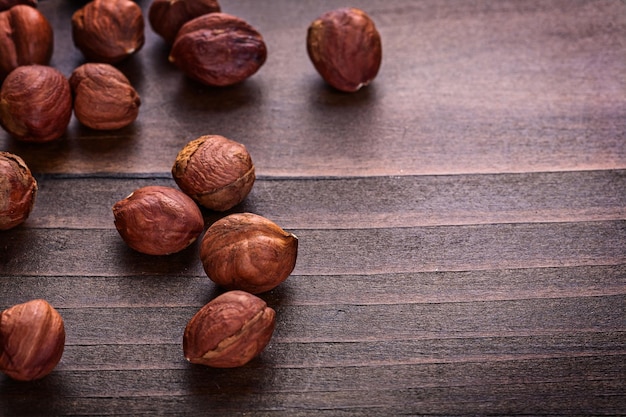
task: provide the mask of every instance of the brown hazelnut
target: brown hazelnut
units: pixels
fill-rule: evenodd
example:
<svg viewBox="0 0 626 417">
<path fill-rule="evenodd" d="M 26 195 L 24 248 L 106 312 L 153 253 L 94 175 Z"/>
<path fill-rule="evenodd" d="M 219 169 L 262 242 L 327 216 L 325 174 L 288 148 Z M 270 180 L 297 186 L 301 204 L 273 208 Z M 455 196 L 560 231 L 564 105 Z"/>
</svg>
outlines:
<svg viewBox="0 0 626 417">
<path fill-rule="evenodd" d="M 114 223 L 122 239 L 133 249 L 142 253 L 152 255 L 165 255 L 181 251 L 195 241 L 204 228 L 204 221 L 201 211 L 192 199 L 180 191 L 170 187 L 160 186 L 146 186 L 135 191 L 124 199 L 117 202 L 113 207 Z"/>
<path fill-rule="evenodd" d="M 199 310 L 188 323 L 185 329 L 183 337 L 183 349 L 185 358 L 192 363 L 221 368 L 229 368 L 243 366 L 262 352 L 271 339 L 275 326 L 275 311 L 266 304 L 262 299 L 243 291 L 231 291 L 218 296 Z"/>
<path fill-rule="evenodd" d="M 267 50 L 263 39 L 259 32 L 245 21 L 237 17 L 223 13 L 211 13 L 193 19 L 184 24 L 179 31 L 170 52 L 169 61 L 173 63 L 189 77 L 209 86 L 226 86 L 241 82 L 257 72 L 264 63 L 267 56 Z"/>
<path fill-rule="evenodd" d="M 8 230 L 24 222 L 28 217 L 32 210 L 38 188 L 37 183 L 30 170 L 22 159 L 18 156 L 8 152 L 0 152 L 0 230 Z"/>
<path fill-rule="evenodd" d="M 144 23 L 142 11 L 139 5 L 131 0 L 92 0 L 73 14 L 71 19 L 72 27 L 72 37 L 75 45 L 89 61 L 101 62 L 114 64 L 139 51 L 145 42 L 144 31 Z"/>
<path fill-rule="evenodd" d="M 172 169 L 173 178 L 181 189 L 201 205 L 207 208 L 217 211 L 226 211 L 243 201 L 250 192 L 255 180 L 255 169 L 250 156 L 244 145 L 218 135 L 204 135 L 188 143 L 178 154 Z"/>
<path fill-rule="evenodd" d="M 205 272 L 212 281 L 229 290 L 241 290 L 256 294 L 271 290 L 284 281 L 294 269 L 296 263 L 298 240 L 296 236 L 285 231 L 273 222 L 266 218 L 252 213 L 237 213 L 225 217 L 212 224 L 207 230 L 201 243 L 200 256 Z"/>
<path fill-rule="evenodd" d="M 11 307 L 3 311 L 0 317 L 0 370 L 13 379 L 24 381 L 29 381 L 42 378 L 52 372 L 62 357 L 65 341 L 65 332 L 63 319 L 57 311 L 45 300 L 37 299 Z"/>
<path fill-rule="evenodd" d="M 112 65 L 104 63 L 87 63 L 75 69 L 69 79 L 74 99 L 74 112 L 78 120 L 84 125 L 96 130 L 113 130 L 127 126 L 137 118 L 141 102 L 138 94 L 124 74 Z"/>
<path fill-rule="evenodd" d="M 380 68 L 382 57 L 382 48 L 380 36 L 372 20 L 364 11 L 354 8 L 343 8 L 325 13 L 309 25 L 307 36 L 307 52 L 314 66 L 324 80 L 336 89 L 346 92 L 354 92 L 367 85 L 374 79 Z"/>
<path fill-rule="evenodd" d="M 52 57 L 53 49 L 53 30 L 45 16 L 39 10 L 27 5 L 16 5 L 7 10 L 0 13 L 0 81 L 6 77 L 11 71 L 19 66 L 35 64 L 47 65 Z"/>
<path fill-rule="evenodd" d="M 0 125 L 18 140 L 30 142 L 47 142 L 61 137 L 65 132 L 70 121 L 72 113 L 72 97 L 68 80 L 62 73 L 51 67 L 39 65 L 19 66 L 8 75 L 0 90 Z"/>
<path fill-rule="evenodd" d="M 38 2 L 36 1 L 38 0 L 0 0 L 0 11 L 2 11 L 7 10 L 16 5 L 21 5 L 19 4 L 27 5 L 33 7 L 37 7 Z"/>
<path fill-rule="evenodd" d="M 182 25 L 188 21 L 205 14 L 220 12 L 221 8 L 217 0 L 153 0 L 150 6 L 148 16 L 150 24 L 153 30 L 165 40 L 169 44 L 173 43 L 178 32 Z"/>
</svg>

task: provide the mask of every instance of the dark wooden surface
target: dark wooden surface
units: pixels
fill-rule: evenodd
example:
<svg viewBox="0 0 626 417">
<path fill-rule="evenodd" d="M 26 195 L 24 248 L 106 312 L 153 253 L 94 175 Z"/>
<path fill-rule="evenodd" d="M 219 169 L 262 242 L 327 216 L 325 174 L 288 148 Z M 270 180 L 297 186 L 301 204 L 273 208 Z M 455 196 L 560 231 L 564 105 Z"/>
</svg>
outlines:
<svg viewBox="0 0 626 417">
<path fill-rule="evenodd" d="M 139 91 L 143 102 L 137 122 L 117 132 L 95 132 L 82 127 L 73 119 L 65 137 L 51 144 L 22 144 L 0 132 L 0 149 L 22 155 L 34 172 L 41 188 L 32 215 L 24 225 L 0 234 L 0 309 L 35 298 L 45 298 L 65 317 L 67 346 L 57 370 L 39 382 L 19 383 L 0 375 L 0 415 L 282 415 L 286 416 L 445 415 L 626 415 L 626 3 L 617 0 L 491 1 L 404 0 L 316 1 L 279 0 L 270 2 L 222 0 L 223 10 L 246 19 L 262 33 L 270 50 L 267 62 L 250 80 L 230 88 L 207 88 L 188 80 L 167 61 L 167 46 L 146 26 L 147 43 L 137 55 L 118 65 Z M 175 185 L 169 172 L 178 150 L 190 140 L 207 133 L 224 135 L 247 145 L 259 175 L 248 200 L 231 211 L 250 211 L 270 218 L 300 237 L 299 258 L 293 274 L 282 286 L 261 296 L 278 311 L 275 336 L 261 356 L 240 369 L 217 370 L 188 364 L 181 355 L 183 326 L 199 308 L 220 292 L 205 276 L 198 258 L 198 244 L 169 257 L 152 257 L 131 251 L 114 229 L 111 206 L 138 187 L 150 184 Z M 355 94 L 341 94 L 323 85 L 305 54 L 306 26 L 322 12 L 345 5 L 361 7 L 375 19 L 383 39 L 383 65 L 375 83 Z M 80 1 L 42 0 L 39 7 L 55 28 L 55 51 L 51 64 L 67 75 L 84 61 L 71 42 L 69 18 Z M 207 224 L 221 216 L 205 210 Z"/>
</svg>

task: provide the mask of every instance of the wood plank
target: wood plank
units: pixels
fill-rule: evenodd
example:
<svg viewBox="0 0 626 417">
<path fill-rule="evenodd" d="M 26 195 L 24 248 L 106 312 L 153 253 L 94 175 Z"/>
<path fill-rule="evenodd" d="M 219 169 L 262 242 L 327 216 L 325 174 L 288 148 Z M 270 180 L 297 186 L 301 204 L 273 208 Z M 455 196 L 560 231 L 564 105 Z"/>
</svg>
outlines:
<svg viewBox="0 0 626 417">
<path fill-rule="evenodd" d="M 0 133 L 0 148 L 22 155 L 36 172 L 168 173 L 178 151 L 190 140 L 207 133 L 219 133 L 246 144 L 261 176 L 351 176 L 563 171 L 626 168 L 626 148 L 624 144 L 625 97 L 623 43 L 626 32 L 626 12 L 621 1 L 572 2 L 567 0 L 545 2 L 529 1 L 523 7 L 507 1 L 501 6 L 481 2 L 460 6 L 454 1 L 430 0 L 412 4 L 399 0 L 358 2 L 378 24 L 384 43 L 384 62 L 379 76 L 371 86 L 353 95 L 340 94 L 325 87 L 311 65 L 305 50 L 306 27 L 322 12 L 345 4 L 338 1 L 297 3 L 287 0 L 275 1 L 271 14 L 251 0 L 226 4 L 224 10 L 247 19 L 263 33 L 270 53 L 266 64 L 251 79 L 240 85 L 226 89 L 206 88 L 189 81 L 167 61 L 167 48 L 151 30 L 146 31 L 146 46 L 131 59 L 119 65 L 139 91 L 143 102 L 137 122 L 121 131 L 99 133 L 80 127 L 74 118 L 64 139 L 44 146 L 19 143 Z M 51 0 L 39 6 L 55 27 L 56 48 L 52 64 L 67 75 L 83 61 L 78 51 L 72 47 L 69 20 L 77 4 Z"/>
<path fill-rule="evenodd" d="M 357 305 L 285 306 L 279 304 L 269 304 L 276 310 L 277 318 L 275 337 L 277 341 L 308 343 L 366 342 L 386 340 L 412 340 L 418 338 L 451 338 L 562 334 L 581 332 L 621 332 L 626 331 L 626 324 L 623 313 L 626 302 L 622 294 L 613 296 L 499 301 L 482 301 L 469 303 Z M 200 307 L 131 307 L 127 308 L 109 307 L 58 309 L 67 325 L 67 344 L 134 344 L 181 343 L 184 327 Z"/>
<path fill-rule="evenodd" d="M 625 369 L 602 357 L 495 363 L 441 364 L 379 368 L 275 369 L 251 374 L 244 369 L 226 370 L 199 369 L 187 370 L 164 370 L 131 372 L 117 371 L 57 373 L 39 384 L 36 392 L 53 393 L 62 390 L 72 401 L 71 409 L 64 398 L 49 395 L 34 403 L 25 402 L 22 396 L 11 395 L 19 385 L 11 381 L 2 382 L 2 404 L 6 410 L 52 411 L 60 414 L 90 410 L 99 404 L 107 406 L 101 412 L 112 415 L 156 412 L 197 413 L 235 413 L 242 408 L 281 415 L 325 411 L 329 413 L 344 410 L 355 415 L 380 412 L 417 413 L 479 413 L 486 411 L 505 413 L 544 412 L 579 413 L 619 413 L 624 404 L 623 383 L 618 379 Z M 385 384 L 391 381 L 402 381 L 402 387 Z M 443 386 L 438 382 L 441 375 L 450 383 Z M 147 395 L 157 408 L 153 408 L 146 403 Z M 266 387 L 278 387 L 281 391 L 275 392 Z M 191 398 L 187 395 L 191 386 L 194 394 Z M 533 401 L 540 394 L 544 401 Z M 536 373 L 538 367 L 545 371 Z"/>
<path fill-rule="evenodd" d="M 321 230 L 289 230 L 299 236 L 299 252 L 294 274 L 299 275 L 374 274 L 389 273 L 480 270 L 593 265 L 617 265 L 626 263 L 626 221 L 602 221 L 581 223 L 547 223 L 401 228 Z M 5 274 L 16 275 L 118 276 L 139 275 L 205 276 L 197 253 L 198 242 L 179 253 L 160 257 L 144 255 L 129 249 L 115 230 L 37 229 L 24 229 L 18 228 L 6 233 L 0 251 L 0 266 Z"/>
<path fill-rule="evenodd" d="M 448 272 L 423 272 L 394 274 L 309 276 L 305 275 L 292 275 L 276 289 L 262 295 L 271 305 L 293 306 L 379 305 L 394 304 L 434 304 L 445 303 L 612 296 L 626 294 L 626 264 L 612 266 L 589 266 Z M 0 296 L 0 308 L 35 298 L 45 298 L 55 307 L 67 309 L 105 307 L 135 308 L 150 307 L 199 307 L 221 292 L 206 276 L 190 276 L 176 277 L 168 275 L 106 276 L 0 276 Z"/>
<path fill-rule="evenodd" d="M 270 218 L 285 228 L 323 228 L 330 229 L 480 224 L 499 223 L 616 220 L 626 218 L 626 170 L 602 171 L 453 176 L 414 176 L 335 179 L 322 181 L 318 178 L 286 179 L 258 178 L 248 198 L 233 210 L 253 212 Z M 139 187 L 150 185 L 164 185 L 178 188 L 169 174 L 151 178 L 38 176 L 39 191 L 34 210 L 23 227 L 62 228 L 113 228 L 112 205 Z M 205 211 L 206 222 L 214 221 L 219 215 Z"/>
<path fill-rule="evenodd" d="M 606 356 L 624 353 L 623 344 L 626 339 L 626 331 L 579 331 L 544 334 L 520 335 L 489 335 L 457 337 L 418 337 L 401 339 L 354 342 L 306 342 L 288 341 L 275 336 L 267 347 L 262 359 L 249 364 L 251 368 L 270 366 L 274 368 L 359 367 L 385 366 L 397 364 L 446 364 L 476 362 L 504 362 L 518 360 L 544 360 L 548 358 Z M 188 364 L 182 358 L 181 341 L 177 343 L 147 343 L 135 344 L 129 343 L 67 344 L 60 364 L 57 369 L 64 372 L 75 371 L 162 369 L 188 369 Z"/>
</svg>

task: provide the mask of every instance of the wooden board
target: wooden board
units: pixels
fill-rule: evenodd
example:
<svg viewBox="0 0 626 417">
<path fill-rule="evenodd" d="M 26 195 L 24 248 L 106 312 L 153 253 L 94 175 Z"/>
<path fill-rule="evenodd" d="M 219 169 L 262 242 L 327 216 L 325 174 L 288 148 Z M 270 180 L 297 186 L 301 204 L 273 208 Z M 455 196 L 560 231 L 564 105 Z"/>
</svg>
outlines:
<svg viewBox="0 0 626 417">
<path fill-rule="evenodd" d="M 22 226 L 0 233 L 0 309 L 35 298 L 45 298 L 58 309 L 66 322 L 67 338 L 64 356 L 55 371 L 40 381 L 22 384 L 0 374 L 0 415 L 257 415 L 261 416 L 480 415 L 626 415 L 626 4 L 620 0 L 544 1 L 361 0 L 349 4 L 369 12 L 383 36 L 383 67 L 373 84 L 355 94 L 339 93 L 324 85 L 305 54 L 307 24 L 324 11 L 348 5 L 335 0 L 312 2 L 281 0 L 269 3 L 223 0 L 222 10 L 246 19 L 262 33 L 270 50 L 265 66 L 245 83 L 227 88 L 208 88 L 189 80 L 167 61 L 168 49 L 147 24 L 144 49 L 120 65 L 143 99 L 138 121 L 120 131 L 96 132 L 81 126 L 74 117 L 64 138 L 48 144 L 24 144 L 0 131 L 0 149 L 21 155 L 34 172 L 40 187 L 33 213 Z M 207 278 L 198 257 L 198 242 L 176 255 L 153 257 L 129 249 L 114 229 L 111 205 L 144 185 L 176 186 L 169 170 L 183 144 L 203 134 L 221 134 L 246 144 L 255 163 L 258 178 L 248 199 L 229 212 L 252 212 L 268 217 L 299 237 L 298 263 L 289 280 L 261 297 L 277 311 L 277 328 L 267 350 L 246 366 L 234 369 L 214 369 L 188 364 L 182 354 L 182 331 L 195 312 L 222 291 Z M 55 28 L 55 50 L 51 64 L 67 75 L 84 60 L 71 39 L 70 16 L 84 1 L 42 0 L 38 6 Z M 203 210 L 207 225 L 226 214 Z M 139 1 L 146 14 L 150 1 Z"/>
</svg>

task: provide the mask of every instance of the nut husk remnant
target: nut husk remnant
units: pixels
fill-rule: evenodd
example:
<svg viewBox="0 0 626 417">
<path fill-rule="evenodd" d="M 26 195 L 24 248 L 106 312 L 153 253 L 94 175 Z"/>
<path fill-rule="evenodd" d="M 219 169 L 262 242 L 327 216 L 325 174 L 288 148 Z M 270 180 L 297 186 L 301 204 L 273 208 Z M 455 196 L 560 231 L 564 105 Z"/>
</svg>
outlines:
<svg viewBox="0 0 626 417">
<path fill-rule="evenodd" d="M 334 88 L 346 92 L 354 92 L 367 85 L 377 76 L 382 60 L 382 49 L 381 38 L 372 19 L 363 11 L 355 8 L 343 8 L 324 13 L 309 26 L 307 34 L 307 52 L 314 66 L 323 79 Z"/>
<path fill-rule="evenodd" d="M 183 349 L 185 358 L 192 363 L 221 368 L 229 368 L 243 366 L 262 352 L 271 339 L 275 326 L 275 311 L 266 304 L 262 299 L 243 291 L 229 291 L 215 298 L 198 311 L 187 324 L 183 337 Z"/>
<path fill-rule="evenodd" d="M 223 13 L 210 13 L 193 19 L 184 24 L 179 31 L 170 52 L 169 61 L 173 63 L 189 77 L 209 86 L 227 86 L 241 82 L 256 73 L 266 60 L 267 54 L 267 49 L 261 34 L 247 22 L 237 17 Z"/>
<path fill-rule="evenodd" d="M 153 30 L 158 34 L 169 44 L 173 43 L 178 32 L 183 25 L 188 21 L 205 14 L 211 13 L 220 12 L 221 8 L 217 0 L 153 0 L 150 6 L 148 16 L 149 22 Z"/>
<path fill-rule="evenodd" d="M 7 76 L 0 90 L 0 125 L 18 140 L 29 142 L 47 142 L 61 137 L 65 132 L 70 121 L 72 113 L 72 97 L 69 83 L 66 77 L 59 71 L 49 66 L 37 65 L 19 66 Z"/>
<path fill-rule="evenodd" d="M 255 180 L 255 169 L 249 153 L 244 145 L 219 135 L 206 135 L 189 142 L 178 154 L 172 169 L 173 177 L 179 188 L 204 207 L 217 211 L 226 211 L 243 201 L 251 190 Z"/>
<path fill-rule="evenodd" d="M 36 194 L 38 189 L 36 181 L 23 159 L 18 156 L 8 152 L 0 152 L 0 230 L 8 230 L 24 222 L 30 214 L 34 205 Z"/>
<path fill-rule="evenodd" d="M 137 118 L 141 102 L 139 95 L 122 72 L 110 64 L 102 63 L 86 63 L 75 69 L 69 79 L 74 98 L 74 112 L 79 121 L 84 125 L 93 129 L 102 130 L 113 130 L 127 126 Z"/>
<path fill-rule="evenodd" d="M 121 237 L 131 248 L 145 254 L 154 255 L 165 255 L 181 251 L 195 241 L 204 228 L 204 221 L 201 211 L 193 200 L 182 192 L 174 188 L 162 186 L 146 186 L 135 191 L 125 198 L 119 201 L 113 206 L 114 222 Z"/>
<path fill-rule="evenodd" d="M 45 300 L 37 299 L 11 307 L 3 311 L 0 317 L 0 370 L 13 379 L 24 381 L 30 381 L 42 378 L 52 372 L 62 357 L 65 341 L 65 332 L 63 319 L 57 311 Z"/>
<path fill-rule="evenodd" d="M 131 0 L 92 0 L 74 13 L 71 20 L 72 28 L 72 38 L 75 45 L 89 61 L 101 62 L 113 64 L 121 61 L 140 50 L 145 42 L 144 31 L 145 26 L 142 11 L 139 5 Z"/>
<path fill-rule="evenodd" d="M 52 57 L 54 42 L 52 28 L 45 16 L 38 10 L 28 5 L 18 4 L 0 13 L 0 82 L 14 69 L 22 65 L 29 65 L 34 64 L 47 65 Z"/>
<path fill-rule="evenodd" d="M 207 230 L 201 243 L 200 256 L 204 269 L 210 279 L 222 287 L 232 290 L 237 289 L 256 294 L 271 290 L 280 284 L 288 277 L 295 267 L 297 255 L 298 241 L 296 236 L 285 231 L 272 221 L 262 216 L 250 213 L 235 213 L 227 216 L 213 223 Z"/>
</svg>

